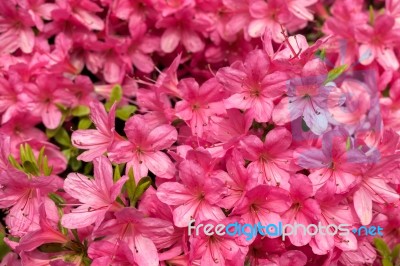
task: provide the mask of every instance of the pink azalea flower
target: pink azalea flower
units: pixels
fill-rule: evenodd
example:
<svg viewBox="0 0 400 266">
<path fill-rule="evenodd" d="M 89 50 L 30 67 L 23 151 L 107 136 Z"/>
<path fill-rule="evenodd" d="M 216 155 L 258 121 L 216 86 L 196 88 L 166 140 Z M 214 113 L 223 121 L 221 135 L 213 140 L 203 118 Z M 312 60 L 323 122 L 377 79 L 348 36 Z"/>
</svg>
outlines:
<svg viewBox="0 0 400 266">
<path fill-rule="evenodd" d="M 71 16 L 72 20 L 77 22 L 92 30 L 96 30 L 100 31 L 104 29 L 104 23 L 102 19 L 93 13 L 101 12 L 103 10 L 98 5 L 91 0 L 56 0 L 56 4 L 60 7 L 53 11 L 53 15 L 64 16 Z"/>
<path fill-rule="evenodd" d="M 45 0 L 17 0 L 19 6 L 24 10 L 28 11 L 29 14 L 34 22 L 36 27 L 41 31 L 43 31 L 44 27 L 44 23 L 42 19 L 49 20 L 51 19 L 51 12 L 58 7 L 57 6 L 57 5 L 52 3 L 48 3 L 47 4 Z"/>
<path fill-rule="evenodd" d="M 193 262 L 199 261 L 200 265 L 240 265 L 244 263 L 245 257 L 240 254 L 247 254 L 248 247 L 243 244 L 239 241 L 235 241 L 238 236 L 234 238 L 226 234 L 222 236 L 214 235 L 209 236 L 205 235 L 204 231 L 200 230 L 200 234 L 191 238 L 190 241 L 192 249 L 191 248 L 190 256 Z M 227 225 L 230 223 L 234 222 L 234 218 L 226 218 L 223 220 L 218 222 L 211 220 L 201 221 L 201 223 L 206 224 L 211 224 L 215 226 L 218 224 L 223 224 Z"/>
<path fill-rule="evenodd" d="M 229 109 L 226 116 L 219 117 L 213 117 L 210 122 L 210 127 L 209 136 L 212 140 L 216 141 L 216 144 L 211 146 L 208 151 L 213 154 L 213 157 L 222 157 L 230 150 L 236 146 L 238 142 L 247 136 L 249 130 L 251 126 L 253 119 L 250 115 L 245 115 L 236 109 Z"/>
<path fill-rule="evenodd" d="M 396 22 L 396 28 L 399 28 L 400 26 L 400 2 L 397 0 L 385 0 L 385 12 L 394 17 Z"/>
<path fill-rule="evenodd" d="M 87 161 L 91 161 L 95 158 L 100 156 L 107 152 L 114 140 L 115 132 L 115 111 L 116 105 L 114 104 L 111 108 L 108 115 L 102 103 L 96 102 L 92 102 L 90 106 L 91 112 L 90 117 L 97 129 L 79 130 L 74 131 L 71 137 L 71 141 L 74 146 L 78 148 L 87 150 L 78 156 L 79 160 Z"/>
<path fill-rule="evenodd" d="M 15 52 L 19 48 L 25 53 L 31 53 L 33 50 L 35 42 L 35 36 L 32 27 L 34 23 L 27 10 L 24 10 L 17 7 L 15 1 L 2 1 L 0 4 L 0 54 L 7 54 Z"/>
<path fill-rule="evenodd" d="M 265 183 L 272 186 L 280 186 L 283 188 L 288 190 L 290 173 L 294 173 L 298 169 L 295 165 L 291 163 L 293 156 L 293 150 L 289 149 L 292 141 L 291 133 L 286 128 L 281 127 L 271 130 L 267 135 L 264 144 L 256 135 L 251 135 L 241 140 L 239 148 L 245 159 L 251 161 L 248 167 L 249 172 L 256 177 L 259 183 Z"/>
<path fill-rule="evenodd" d="M 360 247 L 356 250 L 348 251 L 343 252 L 339 258 L 339 262 L 343 265 L 360 265 L 370 264 L 375 261 L 375 260 L 377 256 L 377 252 L 373 245 L 371 244 L 369 240 L 364 237 L 360 239 L 358 246 Z"/>
<path fill-rule="evenodd" d="M 228 14 L 228 18 L 225 24 L 223 29 L 228 36 L 233 36 L 237 35 L 237 33 L 246 28 L 251 20 L 249 9 L 249 0 L 241 0 L 237 1 L 229 0 L 222 0 L 223 4 L 226 9 L 226 13 Z M 244 30 L 244 34 L 249 40 L 248 31 Z"/>
<path fill-rule="evenodd" d="M 199 87 L 198 83 L 193 79 L 184 79 L 179 82 L 178 88 L 182 93 L 183 100 L 176 103 L 175 110 L 176 116 L 184 120 L 191 128 L 193 134 L 201 138 L 206 130 L 207 132 L 209 127 L 209 122 L 212 116 L 225 114 L 225 110 L 223 106 L 222 99 L 224 91 L 221 85 L 214 79 L 210 79 Z"/>
<path fill-rule="evenodd" d="M 286 2 L 289 10 L 293 15 L 302 20 L 306 20 L 311 21 L 315 18 L 314 17 L 310 10 L 307 8 L 318 2 L 318 0 L 291 0 Z"/>
<path fill-rule="evenodd" d="M 368 25 L 364 25 L 357 28 L 356 35 L 357 40 L 362 43 L 359 48 L 359 59 L 361 64 L 366 65 L 370 65 L 375 58 L 379 64 L 386 69 L 390 69 L 395 70 L 399 69 L 399 62 L 394 52 L 394 46 L 396 46 L 395 42 L 400 38 L 400 29 L 394 29 L 395 22 L 394 18 L 388 15 L 382 15 L 377 17 L 374 23 L 373 27 Z"/>
<path fill-rule="evenodd" d="M 181 54 L 178 54 L 170 65 L 170 66 L 160 73 L 155 84 L 156 87 L 159 88 L 160 92 L 163 92 L 176 97 L 182 97 L 182 93 L 178 88 L 179 81 L 177 75 L 177 71 L 179 66 L 181 62 L 182 57 Z"/>
<path fill-rule="evenodd" d="M 239 215 L 244 221 L 244 223 L 248 223 L 254 225 L 259 222 L 262 224 L 277 224 L 282 222 L 281 215 L 291 207 L 292 203 L 288 192 L 281 188 L 264 185 L 259 185 L 247 191 L 243 200 L 233 208 L 231 215 Z"/>
<path fill-rule="evenodd" d="M 163 18 L 157 22 L 156 27 L 159 28 L 166 28 L 166 29 L 161 37 L 161 50 L 166 53 L 171 53 L 176 49 L 179 43 L 182 43 L 188 52 L 196 53 L 202 51 L 205 46 L 204 42 L 201 37 L 201 35 L 206 35 L 212 28 L 212 21 L 206 14 L 196 13 L 191 8 L 186 8 L 170 16 Z"/>
<path fill-rule="evenodd" d="M 371 223 L 372 219 L 372 207 L 373 202 L 384 204 L 388 204 L 398 202 L 400 198 L 399 193 L 394 190 L 390 185 L 385 182 L 383 174 L 397 167 L 397 164 L 395 160 L 398 160 L 398 155 L 392 155 L 381 158 L 378 163 L 372 164 L 363 169 L 362 177 L 362 181 L 359 188 L 354 193 L 354 207 L 362 225 L 367 225 Z"/>
<path fill-rule="evenodd" d="M 6 218 L 6 222 L 10 229 L 11 236 L 12 235 L 21 237 L 28 232 L 40 229 L 39 224 L 39 206 L 43 197 L 47 197 L 48 193 L 53 192 L 62 187 L 62 180 L 56 176 L 30 176 L 14 169 L 10 169 L 0 174 L 0 185 L 2 188 L 0 191 L 0 208 L 10 208 L 9 213 Z"/>
<path fill-rule="evenodd" d="M 142 213 L 133 208 L 124 208 L 114 214 L 116 218 L 106 222 L 93 234 L 97 237 L 105 237 L 101 242 L 107 241 L 113 243 L 113 249 L 109 251 L 115 251 L 122 247 L 131 265 L 158 266 L 159 264 L 158 252 L 156 247 L 152 240 L 153 238 L 162 237 L 167 238 L 173 231 L 172 223 L 155 218 L 144 217 Z M 108 262 L 112 264 L 115 253 L 109 257 Z M 94 248 L 102 246 L 100 245 L 96 245 L 91 248 L 91 253 L 93 254 Z"/>
<path fill-rule="evenodd" d="M 151 127 L 156 127 L 164 124 L 168 124 L 172 123 L 175 117 L 174 114 L 174 110 L 171 105 L 171 103 L 167 95 L 163 93 L 158 89 L 151 87 L 151 89 L 138 89 L 136 97 L 138 104 L 142 110 L 146 110 L 145 119 L 150 126 Z"/>
<path fill-rule="evenodd" d="M 237 205 L 241 201 L 244 196 L 246 192 L 257 185 L 257 177 L 249 172 L 248 168 L 244 168 L 244 160 L 242 156 L 238 151 L 234 150 L 231 155 L 227 160 L 226 166 L 227 172 L 222 171 L 218 171 L 214 172 L 212 176 L 221 180 L 225 184 L 228 189 L 227 193 L 221 201 L 221 205 L 226 209 L 230 209 Z"/>
<path fill-rule="evenodd" d="M 321 188 L 327 183 L 332 183 L 335 188 L 335 193 L 341 194 L 347 192 L 356 185 L 358 180 L 357 176 L 363 163 L 366 161 L 364 155 L 360 150 L 353 148 L 349 149 L 346 147 L 346 143 L 348 136 L 344 132 L 338 131 L 330 131 L 323 136 L 322 141 L 322 149 L 307 147 L 300 147 L 295 151 L 294 156 L 297 164 L 302 167 L 311 170 L 310 179 L 313 184 L 314 192 Z"/>
<path fill-rule="evenodd" d="M 131 167 L 137 181 L 148 174 L 148 169 L 156 175 L 163 178 L 172 178 L 175 173 L 175 167 L 171 160 L 162 150 L 169 148 L 177 140 L 177 132 L 175 128 L 166 124 L 151 128 L 144 117 L 139 115 L 134 115 L 125 123 L 125 132 L 128 138 L 128 141 L 116 141 L 110 149 L 109 156 L 112 161 L 118 163 L 127 162 L 127 172 Z"/>
<path fill-rule="evenodd" d="M 20 240 L 17 249 L 20 251 L 31 251 L 44 244 L 55 243 L 65 244 L 69 241 L 68 237 L 59 232 L 56 223 L 52 224 L 48 216 L 46 215 L 45 204 L 43 204 L 39 207 L 40 217 L 39 223 L 40 225 L 40 229 L 36 231 L 32 231 L 24 235 Z"/>
<path fill-rule="evenodd" d="M 291 16 L 289 10 L 285 1 L 277 0 L 272 0 L 267 3 L 261 0 L 251 1 L 250 8 L 250 13 L 253 18 L 248 27 L 248 31 L 250 36 L 254 38 L 262 36 L 266 28 L 272 31 L 272 37 L 275 42 L 280 43 L 284 40 L 284 36 L 282 34 L 282 29 L 281 25 L 287 23 Z"/>
<path fill-rule="evenodd" d="M 313 195 L 313 189 L 312 184 L 309 178 L 301 174 L 291 175 L 290 184 L 290 193 L 292 200 L 292 205 L 289 210 L 285 212 L 282 216 L 284 223 L 294 225 L 295 223 L 304 225 L 306 227 L 311 224 L 318 224 L 318 220 L 320 219 L 321 211 L 320 207 L 317 201 L 311 198 Z M 298 233 L 294 235 L 290 235 L 289 238 L 292 244 L 296 246 L 303 246 L 309 243 L 312 238 L 310 234 L 304 233 L 302 229 L 299 229 Z"/>
<path fill-rule="evenodd" d="M 192 219 L 199 220 L 204 220 L 211 219 L 218 221 L 226 217 L 219 206 L 214 205 L 219 202 L 225 193 L 225 188 L 222 182 L 218 179 L 206 176 L 205 170 L 198 164 L 191 160 L 187 160 L 180 163 L 179 172 L 179 177 L 182 182 L 167 182 L 162 184 L 158 187 L 157 194 L 158 198 L 166 204 L 176 206 L 173 212 L 174 220 L 174 224 L 179 227 L 187 227 Z"/>
<path fill-rule="evenodd" d="M 114 184 L 112 166 L 109 160 L 105 157 L 101 156 L 93 160 L 94 166 L 94 179 L 90 179 L 87 177 L 78 173 L 73 173 L 69 174 L 64 183 L 64 189 L 71 197 L 78 199 L 81 203 L 69 213 L 63 215 L 61 222 L 64 227 L 69 228 L 82 228 L 90 225 L 94 223 L 97 228 L 100 225 L 108 211 L 115 211 L 122 208 L 121 204 L 117 203 L 116 199 L 121 192 L 121 189 L 128 177 L 125 176 L 120 179 Z"/>
<path fill-rule="evenodd" d="M 261 50 L 256 50 L 249 53 L 244 62 L 237 62 L 228 67 L 223 68 L 218 71 L 216 76 L 218 81 L 233 95 L 223 101 L 227 109 L 235 108 L 247 110 L 254 119 L 258 122 L 267 122 L 270 120 L 273 108 L 273 101 L 284 94 L 288 78 L 286 74 L 282 72 L 273 72 L 269 70 L 270 65 L 270 61 L 267 55 Z"/>
<path fill-rule="evenodd" d="M 338 99 L 333 104 L 339 104 L 340 95 L 336 95 L 337 88 L 331 84 L 323 85 L 327 77 L 327 71 L 323 62 L 319 59 L 315 59 L 308 62 L 304 67 L 300 77 L 295 77 L 290 80 L 290 86 L 287 92 L 288 97 L 283 98 L 280 103 L 276 106 L 272 115 L 273 121 L 279 125 L 281 125 L 294 120 L 300 117 L 303 117 L 304 121 L 314 134 L 320 135 L 328 129 L 328 121 L 332 115 L 328 111 L 328 105 L 327 101 L 328 95 L 332 99 Z"/>
<path fill-rule="evenodd" d="M 20 112 L 24 112 L 26 110 L 25 95 L 25 90 L 23 93 L 21 86 L 16 86 L 16 84 L 11 83 L 7 80 L 3 78 L 0 78 L 0 105 L 1 123 L 3 124 L 10 120 Z"/>
<path fill-rule="evenodd" d="M 58 127 L 61 121 L 62 117 L 62 113 L 57 104 L 62 104 L 68 107 L 71 103 L 71 95 L 68 91 L 63 88 L 59 88 L 60 82 L 60 77 L 52 77 L 49 75 L 42 75 L 37 77 L 35 83 L 27 89 L 27 93 L 29 98 L 28 103 L 28 109 L 32 111 L 32 113 L 42 118 L 42 121 L 45 126 L 50 129 L 54 129 Z"/>
<path fill-rule="evenodd" d="M 330 187 L 326 187 L 325 189 L 318 191 L 315 197 L 319 204 L 321 209 L 321 213 L 319 222 L 323 226 L 327 226 L 334 223 L 337 227 L 341 224 L 346 224 L 350 225 L 349 230 L 358 223 L 358 221 L 354 210 L 340 197 L 334 195 L 334 185 Z M 328 253 L 335 247 L 343 251 L 354 251 L 359 248 L 357 239 L 354 234 L 350 233 L 346 235 L 335 234 L 337 235 L 324 234 L 326 235 L 318 234 L 311 239 L 310 246 L 315 254 L 323 255 Z M 331 228 L 331 232 L 333 232 Z"/>
</svg>

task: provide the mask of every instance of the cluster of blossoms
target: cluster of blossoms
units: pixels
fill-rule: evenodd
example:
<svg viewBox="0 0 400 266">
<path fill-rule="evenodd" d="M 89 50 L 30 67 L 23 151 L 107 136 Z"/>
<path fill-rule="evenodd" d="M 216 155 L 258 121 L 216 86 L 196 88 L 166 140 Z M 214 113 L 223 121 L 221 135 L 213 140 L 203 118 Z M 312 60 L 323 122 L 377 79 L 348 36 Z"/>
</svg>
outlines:
<svg viewBox="0 0 400 266">
<path fill-rule="evenodd" d="M 400 1 L 321 0 L 1 0 L 0 6 L 0 206 L 3 219 L 0 228 L 0 265 L 102 265 L 124 266 L 191 265 L 266 265 L 270 266 L 337 265 L 395 265 L 399 262 L 400 222 Z M 378 240 L 366 235 L 292 235 L 285 239 L 259 235 L 250 240 L 242 236 L 189 234 L 188 227 L 192 220 L 197 224 L 269 224 L 349 224 L 353 228 L 375 225 L 383 227 L 383 237 Z"/>
</svg>

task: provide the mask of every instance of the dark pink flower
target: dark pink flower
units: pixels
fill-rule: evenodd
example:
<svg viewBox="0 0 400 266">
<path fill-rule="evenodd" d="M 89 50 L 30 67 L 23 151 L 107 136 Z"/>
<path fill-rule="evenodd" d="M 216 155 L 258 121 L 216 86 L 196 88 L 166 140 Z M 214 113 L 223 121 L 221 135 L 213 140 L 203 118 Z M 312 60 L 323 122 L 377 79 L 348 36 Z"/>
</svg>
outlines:
<svg viewBox="0 0 400 266">
<path fill-rule="evenodd" d="M 241 140 L 239 148 L 245 159 L 251 161 L 248 167 L 250 173 L 257 178 L 259 183 L 265 183 L 272 186 L 280 186 L 285 189 L 289 189 L 289 182 L 290 173 L 294 173 L 298 169 L 292 162 L 293 152 L 290 148 L 292 137 L 291 133 L 286 128 L 281 127 L 271 130 L 267 135 L 264 144 L 256 135 L 251 135 Z"/>
<path fill-rule="evenodd" d="M 162 184 L 158 187 L 157 194 L 158 198 L 163 202 L 169 205 L 176 206 L 173 212 L 174 218 L 174 224 L 179 227 L 187 227 L 191 220 L 203 220 L 212 219 L 216 221 L 222 220 L 225 216 L 220 207 L 216 206 L 224 195 L 226 189 L 221 180 L 207 176 L 204 169 L 198 164 L 191 160 L 187 160 L 180 163 L 179 172 L 179 177 L 182 182 L 167 182 Z"/>
<path fill-rule="evenodd" d="M 235 108 L 245 110 L 250 113 L 253 118 L 258 122 L 267 122 L 270 120 L 274 104 L 273 101 L 283 95 L 288 84 L 287 82 L 288 76 L 282 72 L 273 72 L 269 70 L 270 65 L 270 61 L 266 53 L 261 50 L 256 50 L 249 53 L 243 63 L 238 61 L 229 67 L 222 68 L 218 71 L 216 76 L 218 80 L 232 95 L 223 101 L 227 109 Z"/>
<path fill-rule="evenodd" d="M 135 115 L 126 122 L 124 130 L 127 136 L 128 140 L 126 141 L 123 140 L 115 141 L 109 151 L 109 156 L 112 161 L 118 163 L 127 162 L 127 172 L 131 167 L 137 181 L 148 174 L 148 170 L 149 170 L 159 177 L 168 178 L 172 178 L 175 173 L 175 167 L 171 160 L 162 150 L 169 148 L 177 140 L 177 132 L 175 128 L 168 124 L 159 125 L 153 128 L 146 122 L 145 116 Z"/>
</svg>

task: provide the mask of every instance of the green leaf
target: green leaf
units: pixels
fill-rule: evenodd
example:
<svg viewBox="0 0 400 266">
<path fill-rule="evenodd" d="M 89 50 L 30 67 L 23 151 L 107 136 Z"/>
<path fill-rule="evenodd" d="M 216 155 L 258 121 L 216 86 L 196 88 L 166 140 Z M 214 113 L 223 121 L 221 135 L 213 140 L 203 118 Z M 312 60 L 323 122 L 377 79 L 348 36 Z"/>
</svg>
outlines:
<svg viewBox="0 0 400 266">
<path fill-rule="evenodd" d="M 23 168 L 21 166 L 12 155 L 9 155 L 8 159 L 9 159 L 10 164 L 15 168 L 19 170 L 23 171 Z"/>
<path fill-rule="evenodd" d="M 25 148 L 25 157 L 26 157 L 25 159 L 30 162 L 36 165 L 37 163 L 37 161 L 34 154 L 32 148 L 28 145 L 30 144 L 25 143 L 22 147 L 24 150 Z"/>
<path fill-rule="evenodd" d="M 48 161 L 47 156 L 44 156 L 42 167 L 42 170 L 45 176 L 50 176 L 52 172 L 53 166 L 49 167 L 48 165 Z"/>
<path fill-rule="evenodd" d="M 132 204 L 134 201 L 135 192 L 136 188 L 136 183 L 134 175 L 133 168 L 130 168 L 128 174 L 128 179 L 126 183 L 125 184 L 128 195 L 131 205 L 132 206 L 133 206 Z"/>
<path fill-rule="evenodd" d="M 55 193 L 49 193 L 48 196 L 57 206 L 58 207 L 62 207 L 60 208 L 64 207 L 63 204 L 65 204 L 65 200 L 60 196 Z"/>
<path fill-rule="evenodd" d="M 46 134 L 48 138 L 53 138 L 57 133 L 60 129 L 60 127 L 59 127 L 55 129 L 50 129 L 46 128 Z"/>
<path fill-rule="evenodd" d="M 115 102 L 119 102 L 122 98 L 123 93 L 122 91 L 122 87 L 119 85 L 115 85 L 112 90 L 110 96 L 109 100 L 105 103 L 105 107 L 107 111 L 109 111 L 111 107 Z"/>
<path fill-rule="evenodd" d="M 72 146 L 71 145 L 70 137 L 66 130 L 64 128 L 60 128 L 60 129 L 54 137 L 57 142 L 62 145 L 68 147 Z"/>
<path fill-rule="evenodd" d="M 38 250 L 45 253 L 53 253 L 60 252 L 65 250 L 63 244 L 57 243 L 50 243 L 48 244 L 42 244 L 42 245 L 38 247 Z"/>
<path fill-rule="evenodd" d="M 37 176 L 39 175 L 39 170 L 35 164 L 29 161 L 25 161 L 23 164 L 23 168 L 24 168 L 26 173 L 29 173 L 34 175 Z"/>
<path fill-rule="evenodd" d="M 346 141 L 346 149 L 347 151 L 350 150 L 351 146 L 351 139 L 349 136 Z"/>
<path fill-rule="evenodd" d="M 70 159 L 69 163 L 71 167 L 71 168 L 73 171 L 77 171 L 81 168 L 82 164 L 82 162 L 73 157 L 73 158 Z"/>
<path fill-rule="evenodd" d="M 117 165 L 115 168 L 113 178 L 114 182 L 118 181 L 121 177 L 119 166 Z"/>
<path fill-rule="evenodd" d="M 78 129 L 88 129 L 92 124 L 92 122 L 89 117 L 81 117 L 78 124 Z"/>
<path fill-rule="evenodd" d="M 124 121 L 127 121 L 131 116 L 137 109 L 137 107 L 133 105 L 126 105 L 122 107 L 117 109 L 116 112 L 116 117 Z"/>
<path fill-rule="evenodd" d="M 387 258 L 390 257 L 391 254 L 390 250 L 384 240 L 380 238 L 375 238 L 374 240 L 374 244 L 376 248 L 383 258 Z"/>
<path fill-rule="evenodd" d="M 81 117 L 89 115 L 90 111 L 89 107 L 88 107 L 84 105 L 80 105 L 76 107 L 71 110 L 71 114 L 74 116 L 79 117 Z"/>
<path fill-rule="evenodd" d="M 83 173 L 86 175 L 88 175 L 90 172 L 91 174 L 91 172 L 93 168 L 93 163 L 86 163 L 84 167 Z"/>
<path fill-rule="evenodd" d="M 382 266 L 394 266 L 390 259 L 388 258 L 383 258 L 382 261 Z"/>
<path fill-rule="evenodd" d="M 122 91 L 122 87 L 119 85 L 115 85 L 112 90 L 110 96 L 110 101 L 112 105 L 115 102 L 117 102 L 121 100 L 122 98 L 123 93 Z"/>
<path fill-rule="evenodd" d="M 4 241 L 5 233 L 3 228 L 1 226 L 0 235 L 0 262 L 6 254 L 10 251 L 10 249 L 6 243 Z"/>
<path fill-rule="evenodd" d="M 304 120 L 303 118 L 302 120 L 302 128 L 303 132 L 307 132 L 311 130 L 310 129 Z"/>
<path fill-rule="evenodd" d="M 138 183 L 134 194 L 134 203 L 136 204 L 137 201 L 142 195 L 151 185 L 152 181 L 150 177 L 146 176 L 147 177 L 143 177 Z"/>
<path fill-rule="evenodd" d="M 400 256 L 400 244 L 397 244 L 393 249 L 391 253 L 391 257 L 393 258 L 393 261 L 396 261 L 399 257 L 400 259 L 399 254 Z"/>
<path fill-rule="evenodd" d="M 71 149 L 64 149 L 66 150 L 62 150 L 62 152 L 68 161 L 69 159 L 70 161 L 71 155 Z"/>
<path fill-rule="evenodd" d="M 347 65 L 343 65 L 338 67 L 337 67 L 333 69 L 328 72 L 328 76 L 324 83 L 325 84 L 334 80 L 340 76 L 347 69 Z"/>
<path fill-rule="evenodd" d="M 374 19 L 375 21 L 374 14 L 374 8 L 371 4 L 369 7 L 369 21 L 370 25 L 374 25 Z"/>
</svg>

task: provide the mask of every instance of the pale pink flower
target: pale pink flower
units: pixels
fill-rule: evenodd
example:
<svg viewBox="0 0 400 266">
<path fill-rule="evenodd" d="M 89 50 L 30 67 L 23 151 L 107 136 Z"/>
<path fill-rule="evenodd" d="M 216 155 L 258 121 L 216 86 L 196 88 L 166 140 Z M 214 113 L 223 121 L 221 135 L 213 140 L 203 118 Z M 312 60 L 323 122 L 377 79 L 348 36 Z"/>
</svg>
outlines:
<svg viewBox="0 0 400 266">
<path fill-rule="evenodd" d="M 94 166 L 94 179 L 90 179 L 82 174 L 76 173 L 69 174 L 64 183 L 64 190 L 72 197 L 77 199 L 82 203 L 76 208 L 71 210 L 71 212 L 63 215 L 61 222 L 64 227 L 71 228 L 82 228 L 90 225 L 94 223 L 97 228 L 100 225 L 108 211 L 115 211 L 121 209 L 123 206 L 115 200 L 121 192 L 121 189 L 128 177 L 125 176 L 120 179 L 114 184 L 113 181 L 113 172 L 111 163 L 106 157 L 102 156 L 93 160 Z"/>
</svg>

